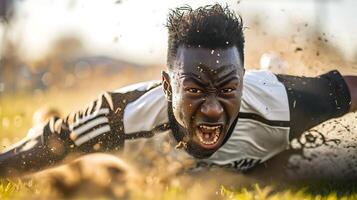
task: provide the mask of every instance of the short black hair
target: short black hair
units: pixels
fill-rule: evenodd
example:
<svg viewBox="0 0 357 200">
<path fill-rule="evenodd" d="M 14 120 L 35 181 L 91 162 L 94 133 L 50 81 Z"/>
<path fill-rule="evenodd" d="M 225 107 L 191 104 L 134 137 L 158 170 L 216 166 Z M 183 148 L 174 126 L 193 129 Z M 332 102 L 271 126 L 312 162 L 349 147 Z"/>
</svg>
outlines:
<svg viewBox="0 0 357 200">
<path fill-rule="evenodd" d="M 220 48 L 224 48 L 236 46 L 237 48 L 243 63 L 244 63 L 244 43 L 245 41 L 243 31 L 243 22 L 241 16 L 230 10 L 228 6 L 223 6 L 219 4 L 212 5 L 209 5 L 193 9 L 189 6 L 179 7 L 170 11 L 167 21 L 168 35 L 169 35 L 168 42 L 168 48 L 167 61 L 170 69 L 172 66 L 172 61 L 175 59 L 178 47 L 182 45 L 186 47 Z"/>
</svg>

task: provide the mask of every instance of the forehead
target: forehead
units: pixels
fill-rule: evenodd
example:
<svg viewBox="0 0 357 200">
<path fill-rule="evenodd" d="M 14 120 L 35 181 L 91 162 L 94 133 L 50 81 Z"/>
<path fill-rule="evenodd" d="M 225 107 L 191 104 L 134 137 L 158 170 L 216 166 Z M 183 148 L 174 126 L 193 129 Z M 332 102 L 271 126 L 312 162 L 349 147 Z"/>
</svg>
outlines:
<svg viewBox="0 0 357 200">
<path fill-rule="evenodd" d="M 212 71 L 218 72 L 230 70 L 231 71 L 238 69 L 239 72 L 243 67 L 238 51 L 236 47 L 231 47 L 223 49 L 194 48 L 190 48 L 181 46 L 178 49 L 176 57 L 174 70 L 177 70 L 178 73 L 195 73 L 199 72 L 202 73 Z"/>
</svg>

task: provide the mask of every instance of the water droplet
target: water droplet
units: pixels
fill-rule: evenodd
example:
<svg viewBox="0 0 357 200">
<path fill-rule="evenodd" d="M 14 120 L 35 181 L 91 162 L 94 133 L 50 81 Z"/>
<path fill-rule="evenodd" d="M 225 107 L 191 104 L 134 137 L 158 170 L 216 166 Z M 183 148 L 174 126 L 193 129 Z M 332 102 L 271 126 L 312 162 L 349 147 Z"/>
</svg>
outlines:
<svg viewBox="0 0 357 200">
<path fill-rule="evenodd" d="M 219 62 L 219 60 L 216 60 L 217 65 Z"/>
<path fill-rule="evenodd" d="M 220 57 L 220 55 L 221 54 L 217 53 L 217 56 Z"/>
<path fill-rule="evenodd" d="M 211 50 L 211 54 L 214 54 L 214 50 Z"/>
<path fill-rule="evenodd" d="M 227 46 L 229 43 L 227 40 L 226 42 Z"/>
</svg>

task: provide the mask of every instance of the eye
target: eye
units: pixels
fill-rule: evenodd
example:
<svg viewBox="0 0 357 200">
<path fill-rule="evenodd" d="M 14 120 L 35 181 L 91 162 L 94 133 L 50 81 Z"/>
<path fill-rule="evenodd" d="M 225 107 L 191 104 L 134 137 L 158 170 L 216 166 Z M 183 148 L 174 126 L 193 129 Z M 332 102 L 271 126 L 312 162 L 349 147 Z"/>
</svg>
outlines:
<svg viewBox="0 0 357 200">
<path fill-rule="evenodd" d="M 235 89 L 236 88 L 223 88 L 222 90 L 221 88 L 221 93 L 224 93 L 225 94 L 233 92 Z"/>
<path fill-rule="evenodd" d="M 195 94 L 202 93 L 202 90 L 201 90 L 197 88 L 187 88 L 186 91 L 189 91 L 187 92 Z"/>
</svg>

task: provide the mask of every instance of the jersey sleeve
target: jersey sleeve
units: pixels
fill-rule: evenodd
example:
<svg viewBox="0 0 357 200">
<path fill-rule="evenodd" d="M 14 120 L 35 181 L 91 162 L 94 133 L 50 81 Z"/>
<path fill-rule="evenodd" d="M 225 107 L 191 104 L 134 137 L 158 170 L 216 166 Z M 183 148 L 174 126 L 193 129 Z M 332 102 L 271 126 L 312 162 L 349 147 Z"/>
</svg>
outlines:
<svg viewBox="0 0 357 200">
<path fill-rule="evenodd" d="M 286 75 L 277 75 L 279 81 L 283 83 L 286 89 L 288 97 L 290 113 L 290 139 L 301 136 L 300 135 L 304 132 L 317 125 L 332 118 L 341 117 L 349 111 L 351 100 L 349 89 L 342 76 L 338 71 L 334 70 L 316 77 L 301 77 Z"/>
<path fill-rule="evenodd" d="M 143 89 L 139 87 L 125 88 L 112 92 L 105 92 L 83 109 L 79 111 L 71 113 L 64 118 L 54 117 L 44 124 L 40 124 L 30 129 L 26 138 L 11 146 L 0 155 L 0 176 L 36 170 L 56 163 L 61 160 L 67 155 L 71 153 L 84 153 L 99 152 L 115 150 L 122 150 L 126 137 L 123 119 L 125 109 L 128 104 L 139 98 L 147 92 L 159 84 L 142 84 Z"/>
</svg>

